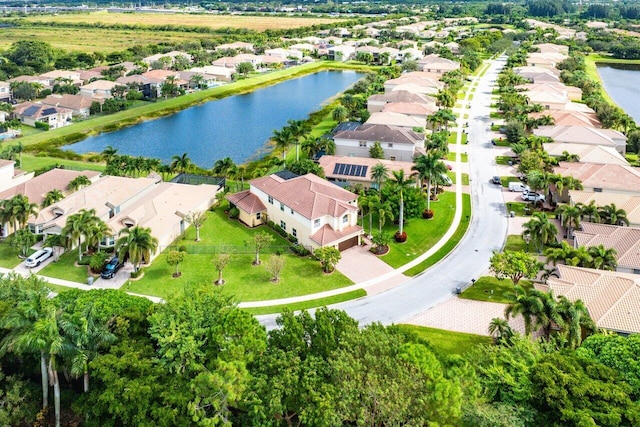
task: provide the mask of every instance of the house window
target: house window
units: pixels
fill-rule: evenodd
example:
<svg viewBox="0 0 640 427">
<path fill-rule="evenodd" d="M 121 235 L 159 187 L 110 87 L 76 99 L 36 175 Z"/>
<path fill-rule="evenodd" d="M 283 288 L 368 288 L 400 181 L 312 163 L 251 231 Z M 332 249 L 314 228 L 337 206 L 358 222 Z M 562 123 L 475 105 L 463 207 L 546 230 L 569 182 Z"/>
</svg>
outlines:
<svg viewBox="0 0 640 427">
<path fill-rule="evenodd" d="M 294 212 L 294 211 L 291 207 L 290 209 L 290 212 L 293 216 Z"/>
<path fill-rule="evenodd" d="M 294 227 L 294 229 L 292 229 L 292 235 L 297 238 L 297 231 Z"/>
<path fill-rule="evenodd" d="M 396 156 L 390 156 L 389 160 L 394 161 L 396 160 Z"/>
<path fill-rule="evenodd" d="M 280 210 L 283 211 L 284 211 L 284 204 L 282 203 L 280 203 Z"/>
<path fill-rule="evenodd" d="M 366 148 L 367 146 L 367 142 L 365 141 L 359 141 L 359 146 L 362 147 Z"/>
<path fill-rule="evenodd" d="M 314 227 L 319 227 L 320 225 L 320 219 L 315 219 L 314 222 Z"/>
<path fill-rule="evenodd" d="M 594 188 L 593 191 L 597 193 L 602 193 L 603 191 L 603 189 L 601 188 Z"/>
<path fill-rule="evenodd" d="M 393 143 L 388 143 L 387 147 L 388 145 L 388 148 L 393 148 Z"/>
<path fill-rule="evenodd" d="M 273 204 L 273 197 L 269 195 L 268 198 L 268 202 L 271 204 Z"/>
<path fill-rule="evenodd" d="M 348 222 L 348 215 L 344 215 L 346 216 L 343 216 L 342 220 L 343 224 L 349 223 Z"/>
<path fill-rule="evenodd" d="M 259 213 L 256 213 L 256 219 L 261 219 L 261 212 L 257 212 Z"/>
<path fill-rule="evenodd" d="M 286 230 L 286 222 L 282 220 L 280 222 L 280 227 L 284 230 Z"/>
<path fill-rule="evenodd" d="M 640 274 L 640 269 L 633 269 L 633 274 Z"/>
</svg>

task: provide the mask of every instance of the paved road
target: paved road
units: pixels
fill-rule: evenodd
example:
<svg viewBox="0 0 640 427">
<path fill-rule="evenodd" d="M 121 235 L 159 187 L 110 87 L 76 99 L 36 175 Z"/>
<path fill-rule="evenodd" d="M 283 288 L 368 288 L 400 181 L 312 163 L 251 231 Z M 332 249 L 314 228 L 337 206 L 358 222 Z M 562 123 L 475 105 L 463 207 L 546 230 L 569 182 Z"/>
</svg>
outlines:
<svg viewBox="0 0 640 427">
<path fill-rule="evenodd" d="M 469 143 L 466 147 L 470 160 L 470 180 L 472 195 L 473 216 L 467 233 L 457 248 L 445 259 L 420 275 L 401 285 L 379 294 L 335 305 L 331 307 L 343 310 L 362 324 L 377 322 L 384 324 L 397 323 L 412 317 L 452 297 L 455 293 L 456 287 L 467 287 L 473 278 L 477 278 L 488 269 L 489 259 L 493 250 L 502 248 L 507 234 L 507 217 L 501 188 L 490 182 L 492 176 L 496 175 L 496 166 L 490 138 L 490 116 L 491 92 L 499 71 L 504 65 L 506 57 L 491 62 L 489 69 L 477 82 L 470 109 L 466 110 L 469 116 L 468 123 Z M 275 327 L 275 315 L 257 316 L 262 323 L 269 328 Z"/>
</svg>

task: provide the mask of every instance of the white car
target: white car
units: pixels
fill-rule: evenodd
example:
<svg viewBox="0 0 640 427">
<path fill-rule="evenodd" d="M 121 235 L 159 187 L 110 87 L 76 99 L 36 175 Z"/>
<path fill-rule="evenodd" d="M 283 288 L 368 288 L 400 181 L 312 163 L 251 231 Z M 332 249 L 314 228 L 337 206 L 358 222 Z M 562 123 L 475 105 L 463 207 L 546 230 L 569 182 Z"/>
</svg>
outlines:
<svg viewBox="0 0 640 427">
<path fill-rule="evenodd" d="M 29 268 L 35 267 L 39 266 L 42 262 L 51 257 L 53 253 L 53 249 L 50 247 L 46 247 L 39 250 L 34 253 L 28 257 L 25 261 L 25 266 Z"/>
<path fill-rule="evenodd" d="M 522 200 L 526 201 L 535 202 L 545 202 L 545 197 L 544 195 L 528 191 L 526 191 L 522 193 Z"/>
</svg>

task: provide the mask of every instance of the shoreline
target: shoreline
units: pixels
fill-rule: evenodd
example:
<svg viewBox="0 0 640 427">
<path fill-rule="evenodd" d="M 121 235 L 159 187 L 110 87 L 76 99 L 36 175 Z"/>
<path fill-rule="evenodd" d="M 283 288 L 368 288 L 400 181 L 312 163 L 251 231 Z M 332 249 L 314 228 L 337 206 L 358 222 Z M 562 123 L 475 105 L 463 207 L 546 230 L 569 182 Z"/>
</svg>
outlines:
<svg viewBox="0 0 640 427">
<path fill-rule="evenodd" d="M 585 56 L 586 74 L 595 81 L 599 83 L 600 87 L 600 93 L 606 102 L 619 108 L 627 114 L 628 114 L 608 93 L 605 88 L 603 80 L 597 70 L 599 64 L 631 64 L 640 66 L 640 60 L 630 60 L 611 58 L 605 57 L 599 54 L 590 54 Z"/>
<path fill-rule="evenodd" d="M 217 87 L 187 94 L 179 97 L 145 105 L 105 116 L 94 118 L 61 128 L 19 138 L 15 140 L 22 143 L 26 151 L 35 153 L 59 150 L 59 147 L 75 143 L 92 136 L 117 130 L 161 117 L 167 116 L 191 107 L 200 105 L 206 102 L 240 94 L 244 94 L 291 79 L 318 72 L 330 70 L 343 71 L 348 70 L 364 72 L 371 71 L 372 67 L 359 64 L 350 64 L 332 61 L 319 61 L 283 70 L 279 70 Z"/>
</svg>

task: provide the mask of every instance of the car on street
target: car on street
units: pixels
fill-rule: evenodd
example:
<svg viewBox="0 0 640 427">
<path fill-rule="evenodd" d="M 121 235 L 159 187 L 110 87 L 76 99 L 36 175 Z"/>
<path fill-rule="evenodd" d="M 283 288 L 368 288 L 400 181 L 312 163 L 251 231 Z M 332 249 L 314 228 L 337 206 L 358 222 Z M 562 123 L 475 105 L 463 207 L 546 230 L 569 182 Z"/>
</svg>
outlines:
<svg viewBox="0 0 640 427">
<path fill-rule="evenodd" d="M 29 268 L 35 267 L 39 266 L 42 262 L 51 257 L 53 253 L 53 249 L 50 247 L 46 247 L 37 251 L 28 257 L 25 261 L 25 266 Z"/>
<path fill-rule="evenodd" d="M 500 176 L 493 176 L 492 179 L 492 183 L 497 185 L 501 185 L 502 184 Z"/>
<path fill-rule="evenodd" d="M 536 193 L 534 192 L 526 191 L 522 193 L 522 200 L 526 201 L 535 202 L 544 202 L 545 200 L 545 196 L 541 194 Z"/>
<path fill-rule="evenodd" d="M 114 277 L 117 272 L 125 263 L 121 262 L 117 256 L 115 256 L 106 264 L 101 273 L 101 278 L 106 279 L 110 279 Z"/>
</svg>

